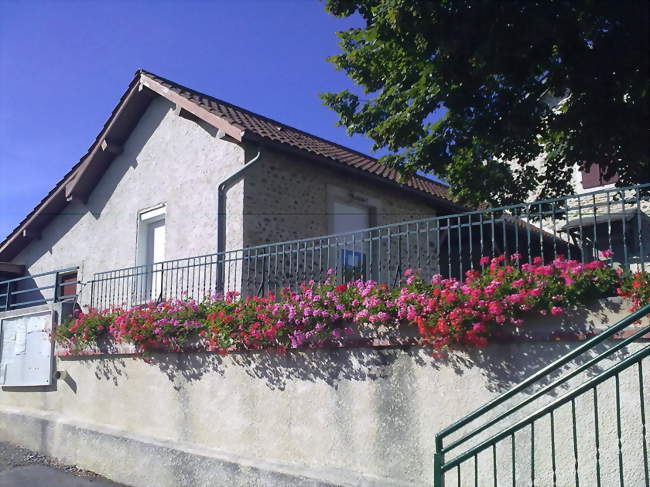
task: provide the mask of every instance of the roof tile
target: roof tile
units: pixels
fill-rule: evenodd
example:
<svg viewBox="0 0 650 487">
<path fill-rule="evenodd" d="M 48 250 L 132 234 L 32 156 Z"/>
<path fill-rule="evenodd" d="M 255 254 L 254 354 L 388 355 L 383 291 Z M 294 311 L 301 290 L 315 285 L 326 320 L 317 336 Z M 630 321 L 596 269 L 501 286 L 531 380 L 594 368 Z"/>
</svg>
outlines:
<svg viewBox="0 0 650 487">
<path fill-rule="evenodd" d="M 244 129 L 271 141 L 291 146 L 373 174 L 448 201 L 453 201 L 446 186 L 419 175 L 402 180 L 398 171 L 381 163 L 374 158 L 263 116 L 224 101 L 196 91 L 146 71 L 141 71 L 141 73 L 187 99 L 194 102 L 230 123 L 238 125 Z"/>
<path fill-rule="evenodd" d="M 117 116 L 129 93 L 136 89 L 142 75 L 150 78 L 170 90 L 216 115 L 240 130 L 248 131 L 267 140 L 288 145 L 357 169 L 391 180 L 448 202 L 452 201 L 446 186 L 418 175 L 401 182 L 397 170 L 382 164 L 374 158 L 247 110 L 183 86 L 143 70 L 139 70 L 88 151 L 42 200 L 16 227 L 0 244 L 0 255 L 5 259 L 8 244 L 18 235 L 21 228 L 29 223 L 32 218 L 41 214 L 47 206 L 49 200 L 61 191 L 64 185 L 73 179 L 77 170 L 98 144 L 112 122 Z M 8 258 L 12 257 L 18 250 L 14 248 Z M 54 216 L 45 214 L 48 219 Z M 455 208 L 461 206 L 454 203 Z"/>
</svg>

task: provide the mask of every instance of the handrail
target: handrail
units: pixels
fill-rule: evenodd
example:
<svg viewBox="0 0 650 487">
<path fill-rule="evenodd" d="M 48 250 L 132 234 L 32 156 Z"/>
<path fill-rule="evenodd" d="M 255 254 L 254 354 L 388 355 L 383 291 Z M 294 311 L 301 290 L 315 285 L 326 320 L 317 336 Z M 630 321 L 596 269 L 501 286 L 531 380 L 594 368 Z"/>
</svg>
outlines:
<svg viewBox="0 0 650 487">
<path fill-rule="evenodd" d="M 40 277 L 51 275 L 57 273 L 61 274 L 79 270 L 77 266 L 71 267 L 54 270 L 41 273 L 33 274 L 16 278 L 0 281 L 0 285 L 2 285 L 19 281 L 23 281 Z"/>
<path fill-rule="evenodd" d="M 521 429 L 535 420 L 543 416 L 581 394 L 593 388 L 607 379 L 622 371 L 646 357 L 650 356 L 650 344 L 629 356 L 597 376 L 589 380 L 576 389 L 568 392 L 549 404 L 537 410 L 513 425 L 505 429 L 480 443 L 464 453 L 445 463 L 443 468 L 450 469 L 454 467 L 488 447 L 502 439 Z"/>
<path fill-rule="evenodd" d="M 597 335 L 586 341 L 584 343 L 518 384 L 505 393 L 496 398 L 439 432 L 437 437 L 443 438 L 447 436 L 480 416 L 485 412 L 492 409 L 545 376 L 569 362 L 579 355 L 588 350 L 642 318 L 650 312 L 650 303 L 635 312 L 627 316 L 615 324 L 609 327 Z"/>
<path fill-rule="evenodd" d="M 442 453 L 447 453 L 478 434 L 493 425 L 547 393 L 556 387 L 564 383 L 604 359 L 636 340 L 641 338 L 650 332 L 650 324 L 626 338 L 617 343 L 617 344 L 566 375 L 561 377 L 554 382 L 544 387 L 537 392 L 506 411 L 466 434 L 461 438 L 453 442 L 442 449 Z"/>
<path fill-rule="evenodd" d="M 393 285 L 405 269 L 417 269 L 426 277 L 435 274 L 462 279 L 466 271 L 477 268 L 481 257 L 503 254 L 520 254 L 522 263 L 541 256 L 546 262 L 560 255 L 584 262 L 596 258 L 598 251 L 612 249 L 615 253 L 612 262 L 619 262 L 625 271 L 647 268 L 643 216 L 650 206 L 650 183 L 633 186 L 604 189 L 588 193 L 440 216 L 436 216 L 366 228 L 359 230 L 266 244 L 140 265 L 95 272 L 91 283 L 91 306 L 102 307 L 134 305 L 150 299 L 174 299 L 183 293 L 202 300 L 205 289 L 220 294 L 234 290 L 246 295 L 298 286 L 301 281 L 325 279 L 328 268 L 335 271 L 337 280 L 346 282 L 357 279 L 369 279 Z M 632 215 L 620 219 L 621 210 Z M 159 282 L 150 284 L 154 276 Z M 564 228 L 571 221 L 572 228 Z"/>
<path fill-rule="evenodd" d="M 60 277 L 65 274 L 79 271 L 77 267 L 68 267 L 57 270 L 29 275 L 2 281 L 0 281 L 0 289 L 4 289 L 0 296 L 0 311 L 8 311 L 15 308 L 61 301 L 76 298 L 78 293 L 65 295 L 61 295 L 61 291 L 64 287 L 82 284 L 78 279 L 74 281 L 61 282 Z M 28 288 L 17 288 L 22 283 L 32 281 L 40 278 L 53 277 L 53 284 L 37 286 L 35 281 L 33 286 Z M 41 296 L 34 296 L 35 299 L 30 299 L 35 292 Z M 23 301 L 18 300 L 20 296 L 26 296 Z M 44 291 L 50 291 L 45 294 Z"/>
<path fill-rule="evenodd" d="M 512 438 L 514 449 L 514 433 L 529 425 L 534 426 L 534 422 L 572 400 L 610 378 L 616 376 L 617 397 L 618 401 L 618 373 L 636 363 L 641 367 L 641 361 L 650 355 L 650 344 L 644 347 L 592 378 L 568 391 L 555 400 L 510 425 L 505 425 L 487 438 L 459 453 L 450 460 L 445 459 L 446 455 L 455 450 L 479 434 L 500 423 L 514 413 L 538 399 L 549 394 L 555 388 L 589 369 L 589 368 L 635 341 L 640 339 L 650 332 L 650 325 L 645 325 L 606 350 L 591 358 L 581 365 L 551 382 L 513 406 L 480 424 L 446 445 L 445 439 L 462 428 L 478 420 L 501 404 L 540 380 L 560 370 L 567 364 L 612 336 L 622 331 L 650 314 L 650 303 L 630 314 L 513 387 L 442 430 L 435 437 L 434 473 L 435 487 L 441 487 L 444 483 L 444 476 L 450 469 L 459 468 L 462 463 L 476 456 L 490 446 L 494 449 L 498 442 L 508 437 Z M 647 453 L 644 448 L 644 462 L 647 470 Z M 496 470 L 496 456 L 493 460 Z M 645 438 L 645 425 L 643 425 L 644 436 Z M 621 453 L 619 443 L 619 458 Z"/>
</svg>

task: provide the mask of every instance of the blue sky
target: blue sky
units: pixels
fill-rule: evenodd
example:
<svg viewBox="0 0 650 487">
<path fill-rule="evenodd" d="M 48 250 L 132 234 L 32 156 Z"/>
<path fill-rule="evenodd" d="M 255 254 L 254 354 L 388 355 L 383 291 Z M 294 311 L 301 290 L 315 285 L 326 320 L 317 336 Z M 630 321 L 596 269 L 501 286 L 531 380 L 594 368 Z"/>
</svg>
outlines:
<svg viewBox="0 0 650 487">
<path fill-rule="evenodd" d="M 316 0 L 241 0 L 206 2 L 90 1 L 42 2 L 0 0 L 0 239 L 8 234 L 87 150 L 130 81 L 136 69 L 141 68 L 339 143 L 368 153 L 372 142 L 362 137 L 348 138 L 343 128 L 334 126 L 337 116 L 320 102 L 317 93 L 354 87 L 344 74 L 336 71 L 324 58 L 339 51 L 335 32 L 359 23 L 359 19 L 337 19 L 324 12 L 324 2 Z"/>
</svg>

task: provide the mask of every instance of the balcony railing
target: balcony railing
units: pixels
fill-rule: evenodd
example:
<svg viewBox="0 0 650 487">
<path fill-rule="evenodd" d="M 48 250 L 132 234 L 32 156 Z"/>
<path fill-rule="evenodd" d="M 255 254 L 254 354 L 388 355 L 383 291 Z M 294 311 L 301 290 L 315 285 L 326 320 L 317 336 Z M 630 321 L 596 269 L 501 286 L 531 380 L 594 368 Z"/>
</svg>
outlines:
<svg viewBox="0 0 650 487">
<path fill-rule="evenodd" d="M 0 312 L 6 311 L 49 303 L 77 299 L 77 288 L 80 283 L 77 279 L 77 266 L 54 271 L 26 276 L 3 281 L 0 281 Z"/>
<path fill-rule="evenodd" d="M 129 305 L 185 295 L 199 299 L 207 295 L 236 291 L 245 296 L 291 287 L 308 280 L 324 280 L 332 270 L 340 283 L 362 278 L 394 285 L 405 269 L 416 269 L 425 276 L 439 273 L 447 277 L 461 277 L 467 270 L 479 267 L 481 256 L 521 253 L 521 262 L 530 261 L 539 256 L 548 261 L 561 253 L 571 260 L 587 261 L 596 258 L 599 251 L 612 249 L 612 262 L 625 270 L 645 270 L 650 262 L 650 183 L 624 188 L 615 188 L 565 197 L 374 227 L 354 232 L 270 244 L 97 273 L 91 283 L 91 306 L 102 307 Z"/>
</svg>

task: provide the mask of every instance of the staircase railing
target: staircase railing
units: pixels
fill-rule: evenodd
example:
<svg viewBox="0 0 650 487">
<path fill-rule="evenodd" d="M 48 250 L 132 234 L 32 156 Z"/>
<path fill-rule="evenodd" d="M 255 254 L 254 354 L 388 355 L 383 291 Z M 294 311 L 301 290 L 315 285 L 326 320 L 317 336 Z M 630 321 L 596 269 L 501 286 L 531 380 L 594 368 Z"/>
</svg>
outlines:
<svg viewBox="0 0 650 487">
<path fill-rule="evenodd" d="M 643 362 L 650 354 L 650 345 L 643 346 L 637 342 L 650 332 L 650 325 L 635 326 L 637 322 L 650 313 L 649 303 L 534 374 L 514 387 L 438 433 L 435 440 L 436 450 L 434 457 L 434 486 L 539 485 L 585 485 L 650 485 L 645 404 L 650 398 L 645 397 Z M 547 383 L 509 407 L 498 407 L 545 379 Z M 635 366 L 638 379 L 625 375 L 625 389 L 621 385 L 623 372 Z M 604 391 L 601 386 L 600 415 L 598 387 L 612 379 L 613 386 Z M 578 427 L 577 417 L 584 424 L 587 416 L 590 432 Z M 613 337 L 618 338 L 604 351 L 600 351 L 606 340 Z M 639 413 L 632 415 L 622 414 L 622 405 Z M 615 414 L 603 416 L 603 404 L 610 407 Z M 608 368 L 594 367 L 605 359 L 610 362 Z M 569 362 L 578 362 L 572 370 L 565 370 Z M 587 375 L 586 380 L 572 381 L 583 374 Z M 603 424 L 611 430 L 605 439 Z M 625 455 L 636 455 L 631 460 L 625 461 Z M 539 405 L 546 398 L 547 404 Z"/>
</svg>

